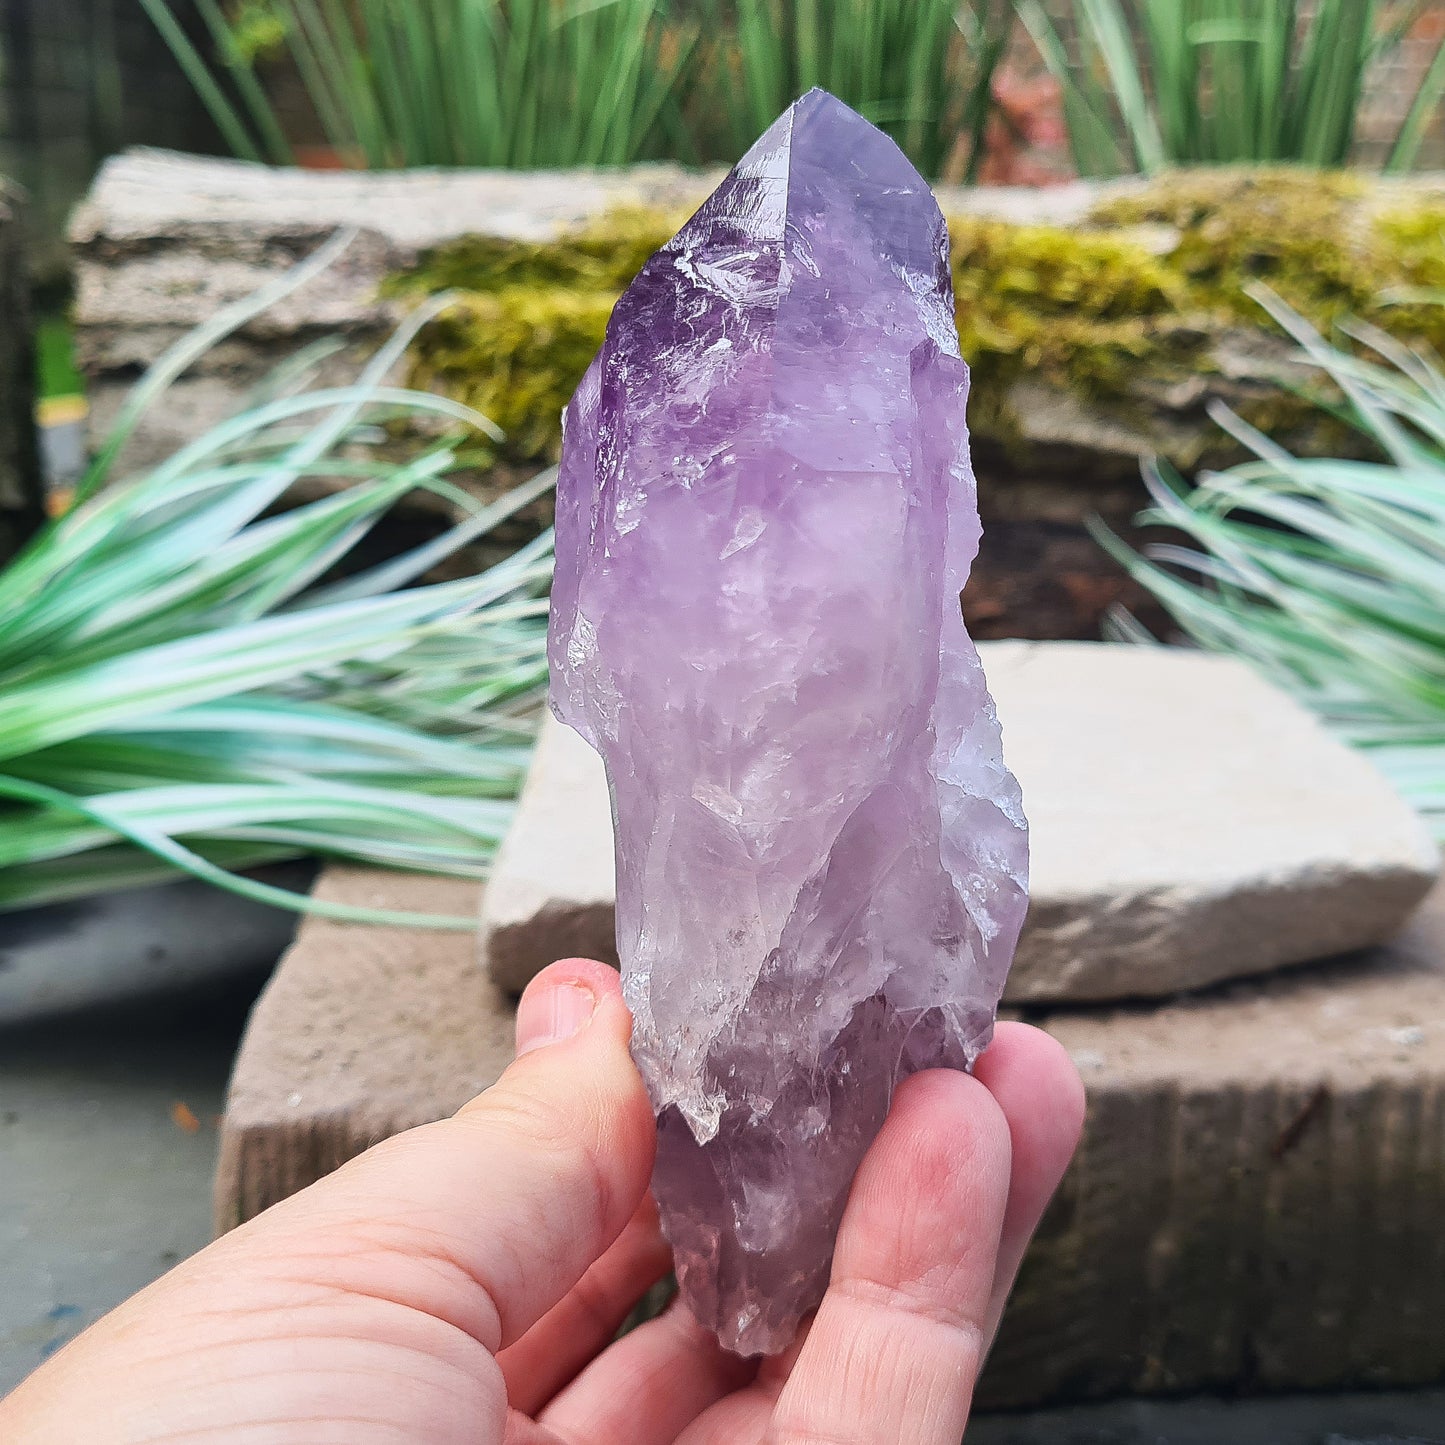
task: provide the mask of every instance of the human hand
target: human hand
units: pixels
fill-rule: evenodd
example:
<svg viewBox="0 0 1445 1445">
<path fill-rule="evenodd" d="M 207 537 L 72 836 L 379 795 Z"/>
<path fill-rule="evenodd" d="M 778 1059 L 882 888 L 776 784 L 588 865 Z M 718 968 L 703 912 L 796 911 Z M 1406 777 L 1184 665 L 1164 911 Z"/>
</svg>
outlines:
<svg viewBox="0 0 1445 1445">
<path fill-rule="evenodd" d="M 655 1144 L 651 1109 L 627 1051 L 630 1023 L 613 970 L 576 959 L 549 967 L 528 989 L 518 1012 L 519 1057 L 498 1082 L 452 1118 L 394 1137 L 210 1246 L 86 1331 L 0 1404 L 0 1438 L 12 1445 L 154 1445 L 204 1441 L 230 1445 L 730 1445 L 814 1441 L 958 1445 L 973 1387 L 1026 1244 L 1073 1151 L 1083 1114 L 1080 1080 L 1062 1047 L 1037 1029 L 1004 1023 L 972 1076 L 938 1070 L 907 1080 L 856 1178 L 840 1232 L 830 1288 L 810 1327 L 787 1353 L 760 1363 L 729 1356 L 678 1305 L 612 1344 L 614 1333 L 642 1293 L 670 1267 L 647 1191 Z"/>
</svg>

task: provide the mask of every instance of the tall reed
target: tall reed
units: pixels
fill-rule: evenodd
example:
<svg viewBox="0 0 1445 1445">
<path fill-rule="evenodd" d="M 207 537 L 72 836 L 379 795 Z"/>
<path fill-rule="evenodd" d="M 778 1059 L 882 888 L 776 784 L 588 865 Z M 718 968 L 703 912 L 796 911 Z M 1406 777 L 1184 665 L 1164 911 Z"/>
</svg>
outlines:
<svg viewBox="0 0 1445 1445">
<path fill-rule="evenodd" d="M 294 159 L 293 138 L 273 99 L 268 66 L 293 69 L 322 131 L 342 163 L 370 168 L 431 165 L 524 167 L 622 163 L 663 152 L 690 161 L 733 161 L 797 95 L 816 85 L 829 89 L 888 131 L 928 176 L 952 166 L 971 173 L 981 159 L 992 77 L 1004 54 L 1013 21 L 1012 0 L 253 0 L 228 11 L 216 0 L 141 0 L 235 153 L 248 159 L 287 163 Z"/>
<path fill-rule="evenodd" d="M 676 93 L 692 53 L 697 26 L 670 22 L 658 0 L 301 0 L 257 0 L 231 15 L 215 0 L 141 0 L 234 151 L 245 159 L 292 162 L 294 149 L 265 79 L 267 58 L 293 66 L 327 140 L 344 163 L 372 168 L 419 166 L 544 166 L 626 163 L 644 155 Z M 209 45 L 197 46 L 182 20 L 184 3 L 193 5 Z"/>
<path fill-rule="evenodd" d="M 952 164 L 970 179 L 980 163 L 993 77 L 1004 55 L 1012 25 L 1012 6 L 993 0 L 813 0 L 711 0 L 709 32 L 716 37 L 713 61 L 720 111 L 730 125 L 730 154 L 737 155 L 797 96 L 816 85 L 830 91 L 890 134 L 926 176 L 938 177 Z"/>
</svg>

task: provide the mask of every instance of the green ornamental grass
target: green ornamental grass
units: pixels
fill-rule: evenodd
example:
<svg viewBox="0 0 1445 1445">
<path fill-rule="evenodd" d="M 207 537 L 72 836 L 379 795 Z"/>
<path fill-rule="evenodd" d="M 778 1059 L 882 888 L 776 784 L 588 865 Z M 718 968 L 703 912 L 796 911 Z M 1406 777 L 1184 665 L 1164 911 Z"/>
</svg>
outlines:
<svg viewBox="0 0 1445 1445">
<path fill-rule="evenodd" d="M 1385 7 L 1370 0 L 1179 0 L 1073 0 L 1070 7 L 1075 43 L 1071 51 L 1040 0 L 1017 0 L 1019 15 L 1062 88 L 1065 117 L 1076 164 L 1084 176 L 1154 171 L 1173 164 L 1294 163 L 1336 168 L 1349 160 L 1367 70 L 1395 50 L 1423 9 L 1423 2 Z M 1413 96 L 1392 146 L 1386 169 L 1400 172 L 1412 167 L 1428 122 L 1445 88 L 1445 47 L 1442 42 Z"/>
<path fill-rule="evenodd" d="M 623 163 L 662 153 L 695 162 L 733 160 L 802 92 L 817 84 L 829 89 L 888 131 L 926 174 L 937 176 L 957 153 L 971 173 L 981 159 L 993 72 L 1004 56 L 1013 21 L 1012 0 L 237 0 L 141 0 L 234 154 L 252 160 L 291 164 L 294 117 L 278 112 L 270 83 L 282 70 L 294 73 L 319 127 L 343 164 L 373 168 L 431 165 L 533 167 Z"/>
<path fill-rule="evenodd" d="M 481 877 L 508 823 L 546 684 L 545 623 L 551 568 L 550 532 L 478 576 L 418 586 L 418 577 L 547 491 L 554 478 L 545 473 L 489 506 L 472 501 L 452 480 L 467 436 L 496 431 L 485 418 L 445 398 L 391 388 L 384 379 L 414 332 L 446 299 L 421 309 L 348 387 L 308 388 L 306 357 L 243 410 L 141 475 L 118 477 L 117 457 L 143 411 L 165 401 L 168 384 L 212 345 L 324 268 L 349 240 L 344 234 L 265 291 L 226 310 L 168 352 L 139 383 L 66 514 L 50 524 L 0 576 L 0 911 L 188 874 L 267 902 L 347 919 L 472 928 L 474 920 L 405 915 L 322 902 L 264 884 L 238 870 L 301 853 L 462 877 Z M 467 514 L 441 536 L 390 560 L 348 571 L 346 557 L 416 489 L 444 496 Z M 386 425 L 400 418 L 446 428 L 449 440 L 414 445 L 401 461 Z M 276 510 L 296 483 L 324 483 L 320 500 Z"/>
<path fill-rule="evenodd" d="M 355 0 L 256 0 L 224 9 L 219 0 L 140 0 L 232 149 L 241 158 L 287 165 L 294 160 L 292 146 L 265 80 L 265 63 L 277 58 L 294 68 L 322 130 L 343 163 L 374 169 L 413 166 L 548 166 L 626 163 L 648 153 L 649 142 L 675 113 L 675 93 L 696 39 L 696 25 L 664 25 L 665 9 L 655 0 Z"/>
<path fill-rule="evenodd" d="M 925 176 L 941 176 L 963 136 L 965 173 L 970 181 L 983 157 L 984 131 L 991 107 L 991 83 L 1009 42 L 1013 16 L 1009 0 L 765 0 L 709 0 L 709 32 L 721 38 L 710 57 L 720 89 L 719 104 L 730 125 L 729 155 L 739 155 L 797 96 L 816 86 L 827 89 L 890 134 Z"/>
<path fill-rule="evenodd" d="M 1334 347 L 1271 294 L 1259 288 L 1253 293 L 1332 382 L 1339 396 L 1320 401 L 1370 441 L 1380 460 L 1295 457 L 1221 407 L 1215 417 L 1255 458 L 1224 472 L 1203 474 L 1191 490 L 1161 462 L 1145 469 L 1154 504 L 1139 520 L 1174 528 L 1194 545 L 1159 544 L 1140 556 L 1100 527 L 1097 534 L 1112 553 L 1153 593 L 1197 645 L 1243 657 L 1317 713 L 1341 737 L 1365 750 L 1445 842 L 1445 374 L 1435 360 L 1410 351 L 1373 326 L 1348 328 L 1362 355 Z M 1138 641 L 1154 641 L 1132 618 L 1116 617 L 1115 635 Z"/>
</svg>

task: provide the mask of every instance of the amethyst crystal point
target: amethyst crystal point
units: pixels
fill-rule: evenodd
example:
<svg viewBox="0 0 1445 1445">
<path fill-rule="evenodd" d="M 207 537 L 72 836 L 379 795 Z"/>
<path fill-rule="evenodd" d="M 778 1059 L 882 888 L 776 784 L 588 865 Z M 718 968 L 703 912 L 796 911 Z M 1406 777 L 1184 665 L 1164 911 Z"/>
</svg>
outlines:
<svg viewBox="0 0 1445 1445">
<path fill-rule="evenodd" d="M 775 1351 L 820 1297 L 848 1185 L 903 1076 L 934 1065 L 968 1068 L 987 1041 L 1026 904 L 1026 825 L 977 656 L 963 626 L 958 599 L 980 534 L 964 421 L 968 371 L 958 354 L 943 219 L 927 187 L 892 141 L 829 95 L 814 90 L 776 123 L 618 302 L 603 346 L 567 411 L 558 504 L 551 642 L 553 708 L 601 751 L 612 784 L 616 828 L 618 945 L 635 1026 L 633 1049 L 660 1119 L 655 1187 L 687 1304 L 732 1350 Z"/>
</svg>

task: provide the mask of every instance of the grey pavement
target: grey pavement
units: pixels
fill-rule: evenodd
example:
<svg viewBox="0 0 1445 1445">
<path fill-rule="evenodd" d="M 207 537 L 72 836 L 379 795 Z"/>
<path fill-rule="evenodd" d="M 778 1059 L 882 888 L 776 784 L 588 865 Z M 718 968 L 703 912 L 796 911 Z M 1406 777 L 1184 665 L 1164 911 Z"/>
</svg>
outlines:
<svg viewBox="0 0 1445 1445">
<path fill-rule="evenodd" d="M 0 1030 L 0 1395 L 98 1316 L 207 1242 L 210 1231 L 210 1189 L 225 1082 L 246 1012 L 262 979 L 252 974 L 225 987 Z"/>
</svg>

